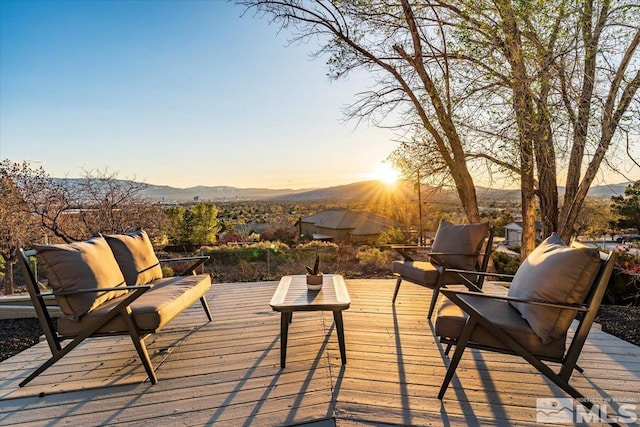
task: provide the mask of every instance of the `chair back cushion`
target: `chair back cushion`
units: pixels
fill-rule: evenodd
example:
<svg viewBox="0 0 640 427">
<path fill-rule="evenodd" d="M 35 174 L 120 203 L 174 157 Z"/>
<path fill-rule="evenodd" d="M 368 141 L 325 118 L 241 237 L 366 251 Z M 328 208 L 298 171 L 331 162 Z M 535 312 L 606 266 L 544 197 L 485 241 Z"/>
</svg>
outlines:
<svg viewBox="0 0 640 427">
<path fill-rule="evenodd" d="M 485 238 L 489 229 L 489 223 L 480 223 L 456 225 L 441 219 L 432 247 L 432 251 L 436 253 L 447 253 L 453 255 L 438 255 L 438 259 L 442 260 L 446 267 L 467 270 L 474 270 L 478 261 L 478 256 Z"/>
<path fill-rule="evenodd" d="M 128 285 L 141 285 L 149 283 L 154 280 L 162 278 L 162 270 L 158 259 L 148 236 L 144 230 L 138 230 L 127 234 L 119 235 L 104 235 L 105 238 L 111 249 Z"/>
<path fill-rule="evenodd" d="M 509 289 L 508 295 L 516 298 L 556 303 L 579 304 L 583 302 L 601 266 L 600 258 L 598 249 L 579 245 L 569 248 L 555 233 L 546 239 L 526 258 L 517 271 Z M 548 343 L 563 336 L 577 314 L 575 310 L 512 302 L 512 304 L 521 314 L 544 343 Z"/>
<path fill-rule="evenodd" d="M 40 245 L 35 245 L 37 261 L 48 280 L 49 286 L 55 291 L 75 291 L 94 288 L 110 288 L 125 285 L 124 278 L 109 246 L 103 237 L 98 236 L 83 242 L 76 242 L 68 244 Z M 85 293 L 73 295 L 56 295 L 57 301 L 64 315 L 76 321 L 83 315 L 103 303 L 126 293 L 124 290 L 99 293 Z"/>
</svg>

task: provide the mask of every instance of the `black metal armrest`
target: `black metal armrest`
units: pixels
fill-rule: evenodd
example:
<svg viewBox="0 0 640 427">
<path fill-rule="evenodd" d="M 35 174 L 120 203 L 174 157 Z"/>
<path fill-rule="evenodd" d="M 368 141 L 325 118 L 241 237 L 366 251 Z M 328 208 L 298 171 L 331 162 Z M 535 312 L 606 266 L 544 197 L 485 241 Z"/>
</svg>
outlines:
<svg viewBox="0 0 640 427">
<path fill-rule="evenodd" d="M 209 256 L 192 256 L 188 257 L 171 258 L 161 259 L 158 260 L 162 263 L 178 262 L 191 261 L 195 261 L 188 268 L 175 275 L 178 276 L 184 276 L 192 273 L 195 274 L 195 269 L 200 266 L 210 258 Z"/>
<path fill-rule="evenodd" d="M 448 297 L 452 294 L 463 297 L 465 296 L 495 299 L 504 300 L 510 302 L 515 302 L 564 309 L 570 309 L 578 311 L 588 311 L 587 307 L 581 304 L 574 304 L 560 303 L 541 300 L 536 300 L 516 298 L 505 295 L 496 295 L 483 293 L 463 291 L 443 288 L 439 291 Z"/>
<path fill-rule="evenodd" d="M 515 275 L 502 274 L 498 273 L 487 272 L 471 270 L 451 269 L 447 268 L 447 271 L 462 274 L 470 274 L 483 276 L 487 277 L 488 276 L 492 277 L 507 278 L 514 279 Z"/>
<path fill-rule="evenodd" d="M 409 249 L 417 250 L 421 249 L 428 250 L 425 252 L 419 254 L 427 258 L 434 259 L 439 265 L 445 265 L 445 264 L 440 257 L 443 256 L 469 256 L 476 257 L 480 256 L 480 253 L 465 253 L 443 252 L 435 252 L 429 251 L 430 247 L 410 246 L 393 246 L 391 247 L 403 257 L 405 261 L 416 261 L 416 259 L 410 254 L 406 251 Z"/>
<path fill-rule="evenodd" d="M 39 294 L 44 297 L 61 295 L 63 296 L 83 294 L 90 293 L 99 293 L 111 291 L 121 291 L 125 290 L 129 291 L 136 290 L 142 288 L 150 289 L 153 286 L 149 285 L 138 285 L 134 286 L 122 286 L 107 288 L 94 288 L 82 289 L 70 291 L 56 291 Z"/>
<path fill-rule="evenodd" d="M 403 257 L 404 261 L 416 261 L 410 252 L 417 252 L 421 250 L 426 250 L 430 249 L 430 246 L 406 245 L 392 245 L 391 248 L 395 250 L 397 253 Z"/>
</svg>

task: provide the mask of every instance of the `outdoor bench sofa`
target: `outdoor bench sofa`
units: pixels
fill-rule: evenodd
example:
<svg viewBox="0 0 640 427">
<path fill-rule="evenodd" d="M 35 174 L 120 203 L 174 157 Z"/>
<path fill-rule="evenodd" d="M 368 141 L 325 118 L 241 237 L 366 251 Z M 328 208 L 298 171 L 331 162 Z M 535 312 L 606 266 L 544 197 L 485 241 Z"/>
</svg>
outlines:
<svg viewBox="0 0 640 427">
<path fill-rule="evenodd" d="M 142 230 L 120 235 L 100 235 L 84 241 L 67 244 L 37 245 L 30 251 L 20 250 L 19 260 L 31 299 L 52 354 L 50 358 L 20 383 L 21 388 L 59 360 L 88 337 L 119 335 L 130 335 L 151 383 L 155 384 L 157 380 L 144 340 L 150 334 L 158 331 L 196 301 L 200 300 L 208 320 L 212 319 L 205 297 L 212 284 L 209 274 L 196 274 L 195 270 L 205 262 L 208 257 L 194 257 L 158 260 L 147 234 Z M 177 262 L 190 262 L 190 267 L 172 277 L 163 277 L 160 262 Z M 37 264 L 48 280 L 48 285 L 54 292 L 43 292 L 29 261 L 30 256 L 35 256 Z M 56 328 L 44 299 L 53 294 L 64 316 L 58 318 Z"/>
</svg>

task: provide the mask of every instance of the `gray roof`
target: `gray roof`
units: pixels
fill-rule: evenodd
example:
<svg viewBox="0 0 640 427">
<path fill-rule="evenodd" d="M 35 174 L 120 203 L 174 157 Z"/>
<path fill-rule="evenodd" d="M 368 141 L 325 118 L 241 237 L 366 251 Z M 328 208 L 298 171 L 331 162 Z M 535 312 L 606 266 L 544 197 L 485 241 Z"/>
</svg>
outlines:
<svg viewBox="0 0 640 427">
<path fill-rule="evenodd" d="M 358 235 L 363 235 L 378 234 L 390 227 L 396 225 L 393 221 L 385 217 L 366 211 L 354 211 L 344 208 L 332 208 L 301 219 L 302 222 L 310 223 L 316 226 L 331 229 L 336 229 L 351 230 L 351 234 Z"/>
</svg>

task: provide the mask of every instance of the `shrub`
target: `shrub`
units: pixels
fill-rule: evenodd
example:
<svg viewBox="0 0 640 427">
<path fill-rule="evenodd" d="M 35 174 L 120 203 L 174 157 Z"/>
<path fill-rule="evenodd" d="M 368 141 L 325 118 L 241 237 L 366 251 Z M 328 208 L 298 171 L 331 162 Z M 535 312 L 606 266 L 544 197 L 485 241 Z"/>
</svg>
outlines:
<svg viewBox="0 0 640 427">
<path fill-rule="evenodd" d="M 311 265 L 314 263 L 316 250 L 320 257 L 320 270 L 327 272 L 327 264 L 331 264 L 336 262 L 339 248 L 338 244 L 327 242 L 313 241 L 296 246 L 295 252 L 297 259 L 305 263 L 305 265 Z"/>
<path fill-rule="evenodd" d="M 406 242 L 406 237 L 404 233 L 400 228 L 396 227 L 390 227 L 385 231 L 380 234 L 377 240 L 377 244 L 384 245 L 388 244 L 401 243 Z"/>
<path fill-rule="evenodd" d="M 605 301 L 610 304 L 640 306 L 640 257 L 624 251 L 619 251 L 619 258 L 617 259 L 615 267 L 605 294 Z"/>
<path fill-rule="evenodd" d="M 516 256 L 512 256 L 506 253 L 497 251 L 492 254 L 492 259 L 497 273 L 502 274 L 508 274 L 513 275 L 517 270 L 520 264 L 520 259 Z"/>
<path fill-rule="evenodd" d="M 285 256 L 289 249 L 288 245 L 280 242 L 269 242 L 263 241 L 246 245 L 228 244 L 216 246 L 207 246 L 200 249 L 201 254 L 210 256 L 212 260 L 224 264 L 233 264 L 240 261 L 253 262 L 265 262 L 269 258 Z"/>
<path fill-rule="evenodd" d="M 392 261 L 393 255 L 392 251 L 382 251 L 377 248 L 368 247 L 362 248 L 356 253 L 356 258 L 360 266 L 366 269 L 378 270 L 383 269 L 389 269 Z"/>
</svg>

